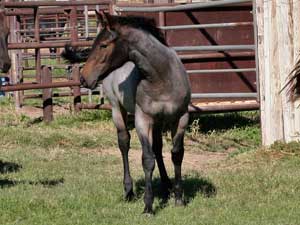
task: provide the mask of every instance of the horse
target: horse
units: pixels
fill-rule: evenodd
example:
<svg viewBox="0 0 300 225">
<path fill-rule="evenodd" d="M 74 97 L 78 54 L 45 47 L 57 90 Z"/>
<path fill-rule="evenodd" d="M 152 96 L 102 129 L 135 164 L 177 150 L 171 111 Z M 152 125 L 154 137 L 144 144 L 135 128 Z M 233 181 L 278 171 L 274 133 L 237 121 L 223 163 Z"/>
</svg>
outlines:
<svg viewBox="0 0 300 225">
<path fill-rule="evenodd" d="M 11 62 L 8 53 L 8 41 L 9 29 L 6 23 L 6 20 L 4 8 L 0 6 L 0 70 L 4 73 L 8 72 L 11 66 Z"/>
<path fill-rule="evenodd" d="M 287 89 L 287 92 L 289 100 L 293 101 L 297 98 L 299 98 L 300 92 L 300 55 L 294 67 L 290 73 L 288 77 L 288 81 L 287 82 L 284 86 L 281 91 L 285 89 Z"/>
<path fill-rule="evenodd" d="M 115 16 L 96 11 L 96 15 L 102 26 L 101 30 L 90 49 L 79 50 L 66 46 L 62 56 L 71 62 L 87 61 L 81 71 L 81 82 L 83 86 L 92 89 L 102 80 L 105 93 L 112 106 L 112 119 L 117 129 L 118 145 L 122 155 L 124 174 L 123 180 L 125 199 L 130 200 L 134 196 L 132 179 L 129 168 L 128 155 L 130 144 L 130 136 L 127 125 L 127 116 L 129 112 L 135 115 L 135 126 L 142 148 L 142 164 L 145 176 L 144 213 L 153 214 L 153 203 L 154 199 L 152 187 L 152 177 L 156 160 L 160 175 L 163 194 L 168 199 L 171 190 L 174 190 L 175 205 L 184 205 L 181 170 L 184 153 L 184 134 L 189 121 L 188 107 L 191 97 L 191 91 L 188 76 L 183 65 L 175 51 L 168 46 L 161 32 L 156 26 L 155 20 L 143 17 L 129 16 Z M 174 185 L 170 182 L 164 163 L 162 155 L 162 131 L 167 127 L 171 132 L 173 146 L 171 152 L 175 175 Z"/>
</svg>

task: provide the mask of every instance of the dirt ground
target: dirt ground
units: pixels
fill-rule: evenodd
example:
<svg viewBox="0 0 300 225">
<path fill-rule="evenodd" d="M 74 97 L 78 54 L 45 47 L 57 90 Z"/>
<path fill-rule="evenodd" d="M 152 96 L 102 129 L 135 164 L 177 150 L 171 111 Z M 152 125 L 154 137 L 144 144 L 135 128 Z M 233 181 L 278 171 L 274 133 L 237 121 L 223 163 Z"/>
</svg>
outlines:
<svg viewBox="0 0 300 225">
<path fill-rule="evenodd" d="M 43 115 L 43 111 L 42 107 L 27 106 L 23 106 L 22 108 L 17 111 L 20 114 L 26 115 L 32 119 L 41 118 Z M 53 107 L 53 111 L 54 115 L 59 115 L 67 113 L 70 113 L 71 109 L 72 110 L 71 106 L 67 105 L 61 105 L 63 106 L 58 105 L 54 105 Z"/>
<path fill-rule="evenodd" d="M 230 150 L 226 152 L 214 152 L 200 151 L 196 153 L 194 152 L 190 152 L 186 149 L 184 157 L 183 166 L 183 170 L 189 170 L 204 171 L 208 169 L 217 168 L 221 162 L 225 161 L 228 157 Z M 18 112 L 18 113 L 26 115 L 32 119 L 42 118 L 43 114 L 42 108 L 35 107 L 31 106 L 23 106 Z M 100 152 L 99 149 L 91 150 L 83 150 L 83 153 L 87 153 L 113 155 L 122 158 L 118 148 L 111 148 L 109 149 L 102 149 Z M 141 165 L 141 157 L 142 151 L 136 150 L 130 150 L 129 156 L 130 164 L 140 168 Z M 67 105 L 60 106 L 56 105 L 53 107 L 54 115 L 70 113 L 72 107 Z M 173 165 L 171 159 L 171 153 L 167 151 L 164 151 L 163 154 L 165 164 L 168 169 L 172 169 Z"/>
<path fill-rule="evenodd" d="M 185 151 L 184 159 L 183 164 L 183 171 L 195 170 L 196 171 L 203 171 L 214 168 L 218 167 L 218 166 L 221 162 L 226 160 L 228 157 L 228 153 L 209 152 L 201 151 L 198 153 L 191 152 Z M 142 167 L 141 166 L 142 151 L 134 150 L 129 151 L 129 156 L 130 164 L 138 167 Z M 173 168 L 173 164 L 171 160 L 171 153 L 166 151 L 163 154 L 165 165 L 168 169 L 172 169 Z M 107 150 L 102 150 L 100 151 L 104 154 L 108 154 L 113 155 L 117 157 L 121 157 L 121 155 L 118 149 L 109 149 Z"/>
</svg>

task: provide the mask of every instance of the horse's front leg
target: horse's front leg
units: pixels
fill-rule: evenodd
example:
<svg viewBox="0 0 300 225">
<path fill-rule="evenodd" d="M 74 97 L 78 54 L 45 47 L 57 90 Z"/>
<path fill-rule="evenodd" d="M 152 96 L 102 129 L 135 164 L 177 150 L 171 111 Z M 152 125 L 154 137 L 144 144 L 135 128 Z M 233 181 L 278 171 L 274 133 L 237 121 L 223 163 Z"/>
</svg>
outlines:
<svg viewBox="0 0 300 225">
<path fill-rule="evenodd" d="M 146 114 L 141 110 L 139 106 L 136 106 L 135 117 L 135 125 L 138 136 L 142 146 L 142 162 L 143 168 L 145 175 L 145 186 L 144 201 L 145 205 L 144 212 L 145 213 L 153 214 L 153 210 L 152 207 L 154 198 L 153 194 L 152 185 L 152 179 L 153 171 L 155 167 L 155 157 L 152 146 L 153 146 L 153 125 L 154 121 L 152 117 Z"/>
<path fill-rule="evenodd" d="M 127 117 L 127 112 L 120 107 L 113 107 L 112 111 L 112 115 L 113 121 L 117 129 L 118 141 L 119 148 L 121 152 L 122 156 L 124 171 L 123 186 L 124 184 L 125 199 L 128 200 L 132 200 L 134 196 L 132 179 L 130 173 L 128 155 L 129 150 L 130 146 L 130 135 L 127 129 L 126 123 Z"/>
</svg>

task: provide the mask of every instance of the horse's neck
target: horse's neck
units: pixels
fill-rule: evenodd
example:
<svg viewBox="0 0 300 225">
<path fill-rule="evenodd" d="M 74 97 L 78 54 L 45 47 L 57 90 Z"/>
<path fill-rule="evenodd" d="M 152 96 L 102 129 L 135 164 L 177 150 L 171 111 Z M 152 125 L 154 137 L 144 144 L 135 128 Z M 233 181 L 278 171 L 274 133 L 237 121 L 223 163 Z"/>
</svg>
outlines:
<svg viewBox="0 0 300 225">
<path fill-rule="evenodd" d="M 156 82 L 160 83 L 166 81 L 164 80 L 169 80 L 168 76 L 170 75 L 168 72 L 170 65 L 170 59 L 173 59 L 170 56 L 170 52 L 168 48 L 151 35 L 140 31 L 136 35 L 129 40 L 129 59 L 134 62 L 141 72 L 145 77 L 147 79 L 152 82 Z"/>
<path fill-rule="evenodd" d="M 149 35 L 143 34 L 144 38 L 140 38 L 142 39 L 138 42 L 135 42 L 132 47 L 132 49 L 134 49 L 140 52 L 149 62 L 153 67 L 157 67 L 161 65 L 163 63 L 167 63 L 163 61 L 169 58 L 168 53 L 168 47 L 167 47 L 161 43 L 155 38 L 151 35 Z"/>
</svg>

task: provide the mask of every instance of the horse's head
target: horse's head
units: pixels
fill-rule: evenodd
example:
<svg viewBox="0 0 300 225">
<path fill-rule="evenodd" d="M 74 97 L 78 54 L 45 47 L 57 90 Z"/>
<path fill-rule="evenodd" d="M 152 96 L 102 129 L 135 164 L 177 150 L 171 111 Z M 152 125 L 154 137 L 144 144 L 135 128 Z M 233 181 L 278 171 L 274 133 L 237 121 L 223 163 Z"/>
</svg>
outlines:
<svg viewBox="0 0 300 225">
<path fill-rule="evenodd" d="M 121 67 L 128 59 L 127 47 L 123 42 L 116 28 L 111 20 L 110 15 L 105 13 L 96 11 L 97 17 L 102 26 L 102 30 L 101 31 L 96 38 L 93 45 L 88 58 L 81 72 L 81 83 L 85 86 L 92 89 L 96 87 L 98 81 L 102 80 L 111 72 L 117 68 Z"/>
<path fill-rule="evenodd" d="M 9 30 L 7 26 L 5 17 L 5 13 L 3 8 L 0 8 L 0 70 L 5 73 L 10 69 L 11 65 L 10 59 L 8 53 L 8 38 Z"/>
</svg>

